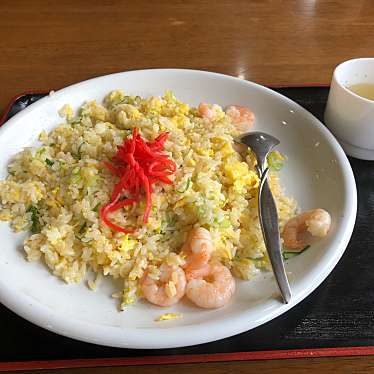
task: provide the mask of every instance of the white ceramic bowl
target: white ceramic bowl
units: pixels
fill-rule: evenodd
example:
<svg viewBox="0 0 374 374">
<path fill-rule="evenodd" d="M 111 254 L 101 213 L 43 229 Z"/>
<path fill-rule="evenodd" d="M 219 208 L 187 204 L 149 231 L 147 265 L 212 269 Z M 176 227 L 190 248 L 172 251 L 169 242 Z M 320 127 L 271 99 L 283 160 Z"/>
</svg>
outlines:
<svg viewBox="0 0 374 374">
<path fill-rule="evenodd" d="M 288 261 L 286 267 L 289 274 L 293 297 L 288 305 L 282 304 L 272 273 L 263 273 L 250 282 L 238 282 L 237 291 L 231 304 L 219 310 L 205 310 L 199 309 L 186 302 L 169 308 L 158 308 L 142 301 L 122 312 L 118 311 L 116 301 L 109 296 L 117 289 L 116 284 L 110 281 L 104 282 L 96 292 L 89 291 L 85 284 L 67 285 L 52 275 L 42 263 L 28 263 L 24 257 L 21 244 L 24 235 L 12 233 L 7 223 L 0 223 L 0 236 L 2 240 L 0 255 L 0 301 L 16 313 L 37 325 L 60 334 L 81 340 L 109 346 L 139 348 L 161 348 L 185 346 L 217 340 L 251 329 L 268 321 L 285 312 L 301 301 L 317 287 L 332 270 L 344 252 L 352 232 L 356 215 L 356 191 L 354 177 L 344 152 L 329 131 L 311 114 L 292 101 L 260 85 L 224 75 L 200 71 L 168 69 L 125 72 L 89 80 L 58 91 L 53 95 L 42 99 L 8 121 L 0 130 L 0 178 L 6 177 L 6 166 L 10 158 L 24 147 L 36 143 L 39 132 L 43 129 L 49 130 L 61 122 L 56 112 L 67 102 L 76 108 L 85 100 L 94 98 L 100 101 L 108 91 L 120 88 L 129 93 L 146 96 L 163 94 L 166 89 L 171 89 L 179 99 L 196 106 L 201 100 L 222 105 L 235 104 L 251 106 L 256 115 L 256 129 L 270 133 L 281 140 L 279 149 L 288 156 L 288 160 L 280 175 L 288 193 L 296 198 L 303 209 L 322 207 L 331 213 L 333 221 L 331 232 L 327 237 L 299 256 Z M 155 317 L 170 311 L 183 313 L 182 319 L 159 322 L 154 321 Z"/>
<path fill-rule="evenodd" d="M 364 98 L 349 90 L 347 87 L 358 84 L 374 84 L 374 58 L 360 58 L 346 61 L 337 66 L 333 74 L 330 91 L 325 113 L 325 120 L 326 124 L 336 137 L 348 155 L 358 158 L 368 160 L 374 160 L 374 101 Z"/>
</svg>

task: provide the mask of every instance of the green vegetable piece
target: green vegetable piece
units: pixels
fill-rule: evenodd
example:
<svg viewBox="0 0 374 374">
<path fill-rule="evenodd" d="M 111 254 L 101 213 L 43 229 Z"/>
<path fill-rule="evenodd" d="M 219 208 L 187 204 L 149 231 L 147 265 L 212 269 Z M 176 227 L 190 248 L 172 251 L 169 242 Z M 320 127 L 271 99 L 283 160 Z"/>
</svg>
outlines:
<svg viewBox="0 0 374 374">
<path fill-rule="evenodd" d="M 81 150 L 82 146 L 86 143 L 84 142 L 82 142 L 79 146 L 77 150 L 77 154 L 79 158 L 80 160 L 81 158 Z"/>
<path fill-rule="evenodd" d="M 86 186 L 88 187 L 92 187 L 96 185 L 97 185 L 98 180 L 100 179 L 99 176 L 95 175 L 92 176 L 88 178 L 87 178 L 86 182 Z"/>
<path fill-rule="evenodd" d="M 70 183 L 75 185 L 80 183 L 82 180 L 81 171 L 80 167 L 76 167 L 72 169 L 71 174 L 72 174 L 70 178 Z"/>
<path fill-rule="evenodd" d="M 173 230 L 175 226 L 175 224 L 177 220 L 177 215 L 176 215 L 172 213 L 166 213 L 165 217 L 161 221 L 161 226 L 160 233 L 163 234 L 164 234 Z"/>
<path fill-rule="evenodd" d="M 182 193 L 186 192 L 189 188 L 191 184 L 191 178 L 189 178 L 184 189 L 182 190 L 177 190 L 178 193 Z"/>
<path fill-rule="evenodd" d="M 196 206 L 196 212 L 199 219 L 204 219 L 206 214 L 206 207 L 204 206 Z"/>
<path fill-rule="evenodd" d="M 80 160 L 82 155 L 81 152 L 81 150 L 82 146 L 87 142 L 82 141 L 84 142 L 80 143 L 79 147 L 78 145 L 77 153 L 73 154 L 72 154 L 75 159 Z"/>
<path fill-rule="evenodd" d="M 220 224 L 221 228 L 226 229 L 230 227 L 231 223 L 229 219 L 224 219 Z"/>
<path fill-rule="evenodd" d="M 80 175 L 81 174 L 73 174 L 71 178 L 70 179 L 71 184 L 75 185 L 79 184 L 82 180 L 82 179 Z"/>
<path fill-rule="evenodd" d="M 98 212 L 98 209 L 100 205 L 100 203 L 97 203 L 95 207 L 92 209 L 94 212 Z"/>
<path fill-rule="evenodd" d="M 175 214 L 168 214 L 166 218 L 166 221 L 168 225 L 172 226 L 176 223 L 177 217 Z"/>
<path fill-rule="evenodd" d="M 137 97 L 126 95 L 127 96 L 123 96 L 125 97 L 117 103 L 115 104 L 117 105 L 124 104 L 128 104 L 133 105 L 135 102 L 137 98 Z"/>
<path fill-rule="evenodd" d="M 46 149 L 43 147 L 42 147 L 36 151 L 35 155 L 36 157 L 40 157 L 44 152 L 45 154 Z"/>
<path fill-rule="evenodd" d="M 31 221 L 32 223 L 31 228 L 31 232 L 34 234 L 39 233 L 40 231 L 39 210 L 38 212 L 38 208 L 32 205 L 27 209 L 27 212 L 31 212 Z"/>
<path fill-rule="evenodd" d="M 51 167 L 52 165 L 53 167 L 54 161 L 51 160 L 47 158 L 46 157 L 45 161 L 47 165 Z"/>
<path fill-rule="evenodd" d="M 82 120 L 82 116 L 78 116 L 74 118 L 67 122 L 70 123 L 72 125 L 74 125 L 79 124 Z"/>
<path fill-rule="evenodd" d="M 300 254 L 296 252 L 283 252 L 283 257 L 286 261 L 288 259 L 296 256 Z"/>
<path fill-rule="evenodd" d="M 308 245 L 299 252 L 289 252 L 285 247 L 282 254 L 284 259 L 286 260 L 293 257 L 297 256 L 307 250 L 310 246 L 311 245 Z"/>
<path fill-rule="evenodd" d="M 270 169 L 274 171 L 279 171 L 281 170 L 283 166 L 283 162 L 284 158 L 280 153 L 276 151 L 271 151 L 273 152 L 270 152 L 267 158 L 267 162 Z"/>
<path fill-rule="evenodd" d="M 266 268 L 266 259 L 265 257 L 262 257 L 258 258 L 249 258 L 254 264 L 257 267 L 255 268 L 264 269 Z"/>
<path fill-rule="evenodd" d="M 85 230 L 87 226 L 87 225 L 86 221 L 80 228 L 78 232 L 79 234 L 83 234 L 83 233 Z"/>
</svg>

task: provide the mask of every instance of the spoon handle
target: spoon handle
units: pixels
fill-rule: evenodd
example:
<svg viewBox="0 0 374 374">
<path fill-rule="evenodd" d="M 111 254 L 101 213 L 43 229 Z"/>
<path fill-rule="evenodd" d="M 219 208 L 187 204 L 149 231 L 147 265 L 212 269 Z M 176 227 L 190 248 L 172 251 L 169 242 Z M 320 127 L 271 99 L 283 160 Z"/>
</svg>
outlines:
<svg viewBox="0 0 374 374">
<path fill-rule="evenodd" d="M 291 298 L 291 292 L 290 287 L 285 270 L 281 251 L 281 247 L 276 204 L 269 186 L 268 179 L 267 177 L 269 169 L 268 168 L 261 174 L 261 179 L 258 197 L 259 217 L 265 244 L 277 283 L 281 292 L 284 303 L 288 303 Z"/>
</svg>

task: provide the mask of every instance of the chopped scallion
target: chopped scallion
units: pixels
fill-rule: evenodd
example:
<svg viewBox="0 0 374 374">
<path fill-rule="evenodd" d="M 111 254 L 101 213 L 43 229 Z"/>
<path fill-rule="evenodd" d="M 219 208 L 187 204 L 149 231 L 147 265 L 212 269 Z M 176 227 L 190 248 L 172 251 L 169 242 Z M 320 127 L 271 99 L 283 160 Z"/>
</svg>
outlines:
<svg viewBox="0 0 374 374">
<path fill-rule="evenodd" d="M 182 193 L 186 192 L 189 188 L 191 184 L 191 178 L 189 178 L 184 189 L 182 190 L 177 190 L 178 193 Z"/>
<path fill-rule="evenodd" d="M 267 162 L 270 169 L 274 171 L 279 171 L 281 170 L 283 166 L 284 156 L 282 155 L 277 151 L 272 151 L 274 152 L 270 152 L 267 158 Z"/>
<path fill-rule="evenodd" d="M 35 234 L 41 231 L 40 230 L 39 211 L 35 206 L 31 205 L 27 210 L 27 212 L 31 212 L 31 223 L 32 223 L 31 227 L 31 231 L 34 235 Z"/>
<path fill-rule="evenodd" d="M 51 160 L 47 158 L 46 157 L 45 161 L 47 165 L 51 167 L 52 165 L 53 167 L 54 161 Z"/>
</svg>

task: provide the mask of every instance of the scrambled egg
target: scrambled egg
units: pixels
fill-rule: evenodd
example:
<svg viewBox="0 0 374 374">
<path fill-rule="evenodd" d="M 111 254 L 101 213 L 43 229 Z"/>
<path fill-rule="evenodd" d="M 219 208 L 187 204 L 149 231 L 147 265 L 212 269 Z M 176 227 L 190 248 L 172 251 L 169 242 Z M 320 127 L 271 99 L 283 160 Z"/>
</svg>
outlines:
<svg viewBox="0 0 374 374">
<path fill-rule="evenodd" d="M 221 245 L 219 246 L 221 251 L 222 255 L 230 260 L 232 260 L 233 256 L 231 251 L 226 242 L 226 237 L 225 235 L 221 235 Z"/>
<path fill-rule="evenodd" d="M 133 106 L 131 105 L 125 104 L 121 107 L 124 113 L 126 113 L 126 117 L 131 120 L 135 120 L 143 118 L 139 110 Z"/>
<path fill-rule="evenodd" d="M 220 150 L 221 153 L 223 157 L 226 157 L 231 155 L 235 152 L 231 144 L 231 143 L 226 142 Z"/>
<path fill-rule="evenodd" d="M 155 319 L 156 322 L 168 320 L 181 318 L 182 316 L 182 314 L 178 313 L 167 313 L 160 316 Z"/>
<path fill-rule="evenodd" d="M 248 165 L 246 162 L 242 162 L 237 160 L 233 160 L 226 163 L 224 169 L 226 175 L 229 181 L 229 183 L 233 185 L 235 191 L 241 193 L 246 186 L 249 189 L 255 188 L 258 186 L 259 180 L 258 176 L 254 171 L 250 170 Z"/>
<path fill-rule="evenodd" d="M 124 259 L 129 259 L 133 256 L 132 255 L 131 251 L 133 250 L 137 243 L 137 240 L 129 239 L 129 235 L 127 233 L 122 239 L 119 248 L 123 253 Z"/>
</svg>

